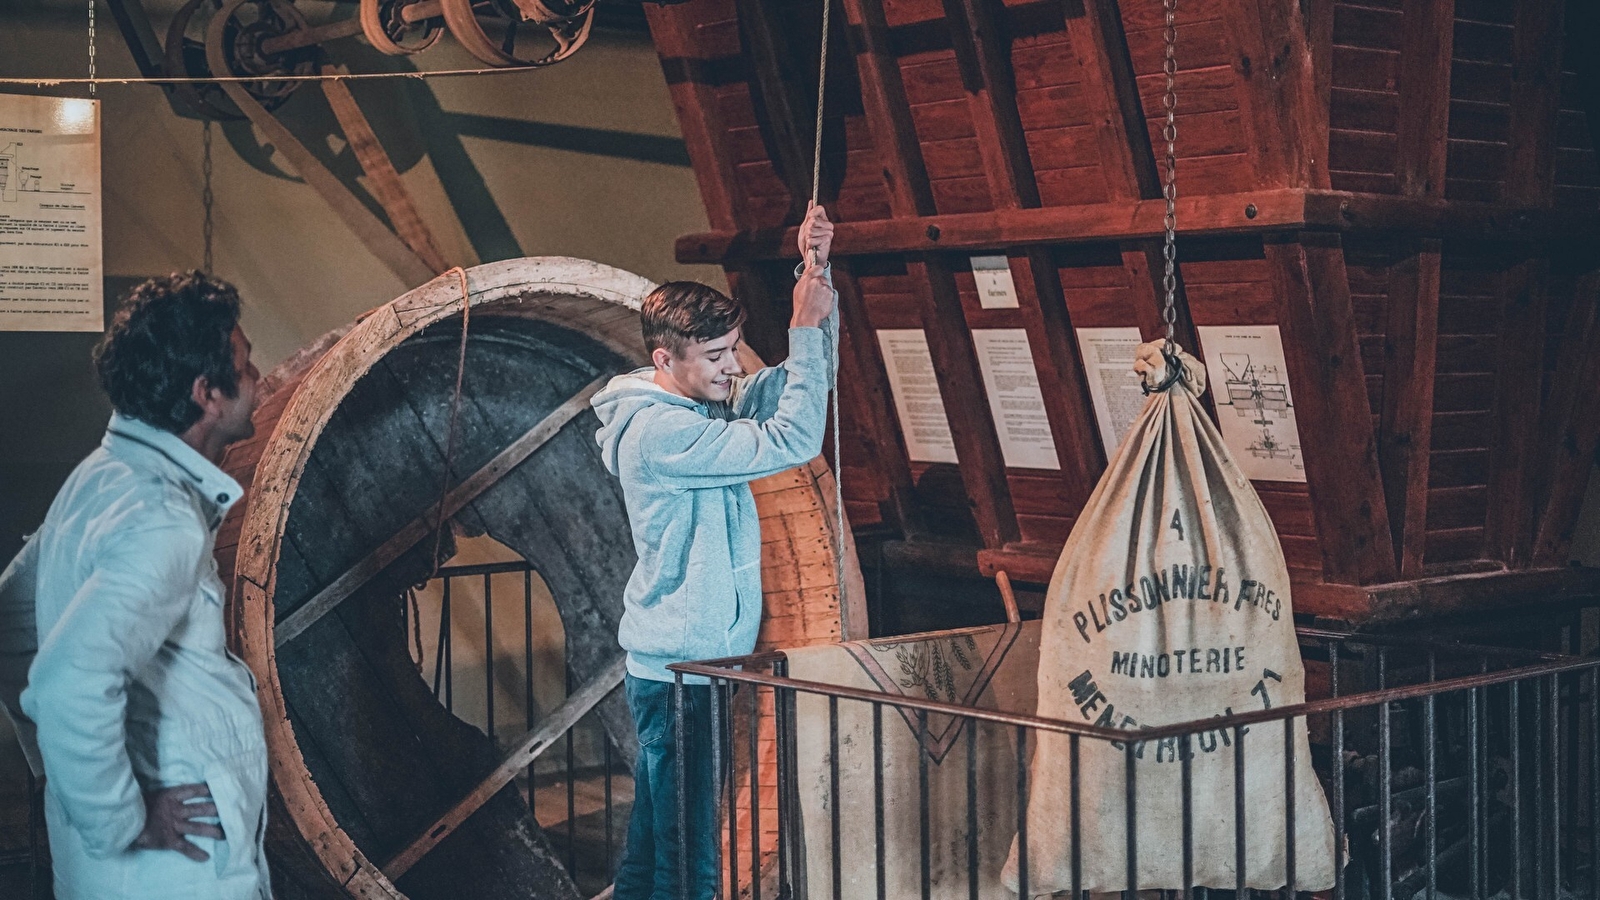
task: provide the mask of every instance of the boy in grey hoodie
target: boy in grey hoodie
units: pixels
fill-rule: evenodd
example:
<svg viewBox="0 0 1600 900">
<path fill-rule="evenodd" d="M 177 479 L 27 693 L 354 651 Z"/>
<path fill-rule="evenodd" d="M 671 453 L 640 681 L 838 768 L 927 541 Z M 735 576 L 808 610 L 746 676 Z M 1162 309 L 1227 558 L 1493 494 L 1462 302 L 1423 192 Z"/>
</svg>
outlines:
<svg viewBox="0 0 1600 900">
<path fill-rule="evenodd" d="M 710 689 L 703 678 L 686 677 L 685 707 L 680 718 L 672 707 L 674 675 L 665 668 L 671 663 L 751 653 L 761 619 L 760 530 L 749 482 L 807 463 L 821 452 L 834 353 L 830 322 L 836 302 L 826 263 L 833 229 L 821 207 L 814 207 L 800 229 L 801 251 L 809 261 L 794 289 L 787 361 L 746 376 L 736 354 L 746 313 L 740 304 L 707 286 L 689 282 L 666 283 L 647 296 L 641 310 L 643 334 L 653 365 L 615 378 L 591 402 L 603 425 L 597 434 L 605 466 L 621 480 L 638 560 L 625 591 L 619 642 L 627 654 L 626 692 L 640 740 L 632 813 L 624 855 L 615 880 L 615 900 L 709 900 L 717 886 L 715 785 L 711 765 Z M 685 725 L 689 891 L 679 894 L 676 723 Z"/>
</svg>

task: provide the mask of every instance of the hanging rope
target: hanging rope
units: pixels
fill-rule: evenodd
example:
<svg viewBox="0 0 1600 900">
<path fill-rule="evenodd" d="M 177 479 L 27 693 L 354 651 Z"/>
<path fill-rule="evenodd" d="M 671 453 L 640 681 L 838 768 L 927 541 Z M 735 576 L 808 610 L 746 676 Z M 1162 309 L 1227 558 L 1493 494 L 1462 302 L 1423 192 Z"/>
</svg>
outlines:
<svg viewBox="0 0 1600 900">
<path fill-rule="evenodd" d="M 434 520 L 435 537 L 429 580 L 436 576 L 442 564 L 440 556 L 445 525 L 444 511 L 450 488 L 450 477 L 456 462 L 458 430 L 458 419 L 463 390 L 464 376 L 470 325 L 470 296 L 465 270 L 458 266 L 445 273 L 457 275 L 461 294 L 462 318 L 458 356 L 458 364 L 450 410 L 445 459 Z"/>
<path fill-rule="evenodd" d="M 214 197 L 212 183 L 213 165 L 212 142 L 212 121 L 208 118 L 204 122 L 202 141 L 202 193 L 203 221 L 202 225 L 203 241 L 203 271 L 209 275 L 214 271 L 213 250 L 213 234 L 214 230 L 213 211 Z"/>
<path fill-rule="evenodd" d="M 832 337 L 830 362 L 831 372 L 830 410 L 832 425 L 832 436 L 835 515 L 835 571 L 841 611 L 845 609 L 845 558 L 846 526 L 843 500 L 839 394 L 837 380 L 840 339 L 839 313 L 836 302 L 828 320 Z M 831 0 L 822 0 L 822 26 L 819 57 L 811 198 L 811 207 L 819 206 L 822 158 L 826 79 L 831 18 Z M 815 265 L 817 261 L 814 253 L 809 263 Z"/>
</svg>

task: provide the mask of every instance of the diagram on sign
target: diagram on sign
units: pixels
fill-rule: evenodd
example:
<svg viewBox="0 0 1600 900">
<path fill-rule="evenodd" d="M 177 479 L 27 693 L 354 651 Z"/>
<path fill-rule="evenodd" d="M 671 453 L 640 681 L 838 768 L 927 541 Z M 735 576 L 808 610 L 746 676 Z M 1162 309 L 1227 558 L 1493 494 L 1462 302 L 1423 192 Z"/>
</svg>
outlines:
<svg viewBox="0 0 1600 900">
<path fill-rule="evenodd" d="M 1276 326 L 1204 326 L 1197 328 L 1215 393 L 1220 430 L 1242 471 L 1253 480 L 1305 482 L 1304 465 L 1295 413 L 1279 331 Z"/>
<path fill-rule="evenodd" d="M 61 182 L 51 187 L 45 187 L 41 166 L 27 165 L 23 160 L 23 144 L 18 141 L 0 147 L 0 202 L 16 203 L 22 193 L 88 193 L 77 189 L 77 185 L 72 182 Z"/>
</svg>

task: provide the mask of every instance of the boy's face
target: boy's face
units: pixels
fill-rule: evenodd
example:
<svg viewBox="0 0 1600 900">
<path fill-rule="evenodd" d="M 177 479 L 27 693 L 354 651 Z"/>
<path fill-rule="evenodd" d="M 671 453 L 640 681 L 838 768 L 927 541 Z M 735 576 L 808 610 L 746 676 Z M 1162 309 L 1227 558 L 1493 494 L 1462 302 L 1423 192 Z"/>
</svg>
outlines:
<svg viewBox="0 0 1600 900">
<path fill-rule="evenodd" d="M 724 402 L 730 398 L 733 378 L 744 375 L 736 350 L 741 337 L 741 329 L 736 328 L 719 338 L 689 343 L 681 357 L 664 348 L 654 350 L 651 357 L 656 369 L 655 383 L 676 394 L 701 402 Z"/>
</svg>

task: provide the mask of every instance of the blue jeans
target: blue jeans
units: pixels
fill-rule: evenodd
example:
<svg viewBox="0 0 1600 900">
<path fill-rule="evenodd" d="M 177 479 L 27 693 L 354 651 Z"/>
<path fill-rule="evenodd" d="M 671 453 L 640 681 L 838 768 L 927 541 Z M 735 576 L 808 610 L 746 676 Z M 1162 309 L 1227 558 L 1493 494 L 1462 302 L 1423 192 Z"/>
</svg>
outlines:
<svg viewBox="0 0 1600 900">
<path fill-rule="evenodd" d="M 711 900 L 718 888 L 717 786 L 712 764 L 712 729 L 709 685 L 684 685 L 685 775 L 689 800 L 686 811 L 689 889 L 685 894 L 679 890 L 678 785 L 674 683 L 635 678 L 631 673 L 625 677 L 625 689 L 638 734 L 640 748 L 634 778 L 634 801 L 623 855 L 615 880 L 614 900 Z"/>
</svg>

